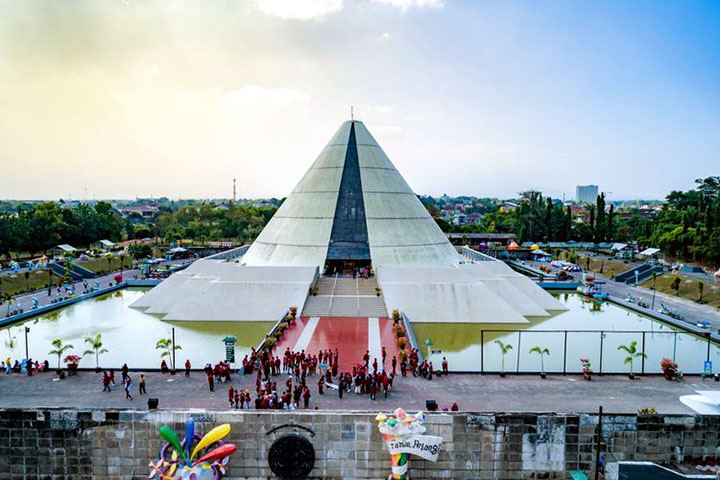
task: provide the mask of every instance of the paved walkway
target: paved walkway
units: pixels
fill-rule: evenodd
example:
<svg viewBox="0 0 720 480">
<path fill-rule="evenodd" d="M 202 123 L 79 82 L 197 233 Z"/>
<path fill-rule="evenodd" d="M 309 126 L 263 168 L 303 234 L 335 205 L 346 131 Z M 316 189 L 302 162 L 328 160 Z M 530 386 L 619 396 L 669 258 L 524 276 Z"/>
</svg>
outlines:
<svg viewBox="0 0 720 480">
<path fill-rule="evenodd" d="M 16 295 L 10 308 L 13 311 L 22 308 L 27 312 L 32 310 L 32 297 L 37 299 L 40 307 L 50 304 L 52 299 L 57 298 L 57 277 L 55 280 L 55 286 L 49 296 L 47 288 L 36 290 L 35 292 Z M 89 279 L 73 282 L 72 285 L 75 286 L 76 293 L 81 294 L 83 291 L 83 283 L 87 282 L 89 288 L 95 287 L 96 282 L 99 282 L 100 288 L 106 288 L 115 282 L 114 277 L 119 273 L 119 270 L 108 274 Z M 123 271 L 123 280 L 139 278 L 141 272 L 137 269 L 129 269 Z M 163 262 L 162 265 L 168 265 L 172 266 L 186 264 L 186 260 L 180 261 L 171 261 Z M 4 317 L 7 310 L 7 305 L 5 304 L 0 310 L 0 316 Z"/>
<path fill-rule="evenodd" d="M 17 310 L 23 308 L 26 312 L 32 310 L 32 297 L 36 298 L 39 303 L 39 308 L 50 304 L 52 299 L 57 298 L 57 279 L 55 279 L 55 286 L 52 290 L 50 295 L 48 295 L 48 289 L 40 289 L 34 292 L 18 295 L 14 297 L 14 302 L 11 307 L 11 310 Z M 115 283 L 114 278 L 120 271 L 86 280 L 71 283 L 75 287 L 76 293 L 81 294 L 83 291 L 83 283 L 86 281 L 90 289 L 99 281 L 100 288 L 105 288 Z M 140 273 L 138 269 L 123 270 L 123 279 L 131 279 L 137 277 Z M 6 304 L 0 311 L 4 318 L 7 309 Z"/>
<path fill-rule="evenodd" d="M 385 400 L 380 393 L 374 402 L 364 395 L 347 394 L 340 400 L 337 391 L 331 390 L 323 396 L 318 395 L 317 376 L 310 377 L 311 393 L 310 408 L 354 410 L 391 410 L 398 406 L 413 410 L 425 409 L 425 399 L 435 399 L 441 407 L 449 407 L 456 401 L 461 410 L 477 411 L 530 412 L 594 412 L 601 404 L 608 413 L 635 413 L 639 408 L 654 407 L 661 413 L 695 413 L 679 401 L 679 396 L 695 394 L 697 390 L 720 390 L 720 383 L 691 376 L 686 382 L 669 382 L 658 376 L 648 377 L 632 381 L 623 376 L 594 377 L 592 382 L 583 381 L 581 375 L 549 376 L 545 381 L 536 376 L 510 376 L 503 378 L 493 375 L 453 374 L 430 381 L 419 378 L 397 378 L 394 388 Z M 30 377 L 0 374 L 0 408 L 38 408 L 53 407 L 98 409 L 109 408 L 147 408 L 147 399 L 138 395 L 137 384 L 140 373 L 132 372 L 134 401 L 126 400 L 122 386 L 118 384 L 111 393 L 102 393 L 101 374 L 90 372 L 81 372 L 76 376 L 57 381 L 53 371 Z M 174 376 L 154 372 L 146 374 L 149 396 L 158 398 L 161 408 L 198 408 L 216 410 L 228 409 L 227 386 L 221 383 L 210 393 L 203 372 L 192 372 L 188 379 L 181 372 Z M 254 392 L 254 376 L 245 377 L 234 375 L 232 384 Z M 285 375 L 276 377 L 278 383 L 284 383 Z M 120 374 L 116 372 L 118 383 Z"/>
<path fill-rule="evenodd" d="M 355 364 L 362 359 L 367 350 L 370 354 L 370 364 L 376 357 L 379 363 L 382 359 L 381 352 L 384 345 L 386 349 L 388 366 L 392 356 L 398 357 L 398 366 L 400 361 L 392 320 L 388 318 L 342 317 L 308 317 L 302 316 L 285 333 L 274 350 L 276 355 L 283 355 L 287 348 L 296 352 L 305 351 L 315 355 L 319 350 L 331 349 L 333 352 L 337 347 L 342 353 L 339 363 L 340 371 L 350 371 Z"/>
<path fill-rule="evenodd" d="M 695 325 L 698 321 L 706 321 L 711 324 L 710 331 L 717 333 L 720 331 L 720 310 L 708 305 L 702 305 L 687 299 L 682 298 L 660 292 L 656 292 L 654 307 L 655 312 L 659 312 L 661 302 L 672 311 L 676 311 L 685 317 L 685 322 Z M 630 286 L 620 282 L 617 282 L 591 271 L 593 276 L 600 280 L 607 282 L 601 285 L 603 291 L 617 298 L 626 299 L 630 292 L 637 300 L 640 296 L 644 302 L 651 305 L 652 303 L 653 291 L 644 287 L 640 287 Z M 546 263 L 527 261 L 531 266 L 548 265 Z M 581 274 L 574 274 L 575 278 L 581 281 Z M 550 268 L 557 270 L 553 267 Z"/>
</svg>

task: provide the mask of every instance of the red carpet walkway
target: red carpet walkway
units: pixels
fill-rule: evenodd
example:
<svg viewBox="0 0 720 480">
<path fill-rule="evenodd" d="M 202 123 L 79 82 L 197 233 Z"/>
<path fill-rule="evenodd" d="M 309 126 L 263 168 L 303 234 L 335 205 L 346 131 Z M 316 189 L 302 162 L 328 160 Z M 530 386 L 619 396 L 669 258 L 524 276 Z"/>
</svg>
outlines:
<svg viewBox="0 0 720 480">
<path fill-rule="evenodd" d="M 299 351 L 303 350 L 314 355 L 321 350 L 330 349 L 334 351 L 337 347 L 339 354 L 339 365 L 341 370 L 351 370 L 352 366 L 362 362 L 363 355 L 369 350 L 371 357 L 370 363 L 376 357 L 381 364 L 381 348 L 385 346 L 387 354 L 387 366 L 389 370 L 392 356 L 399 354 L 392 326 L 392 320 L 385 318 L 332 317 L 301 317 L 285 334 L 274 350 L 277 355 L 282 355 L 288 347 L 293 351 Z"/>
</svg>

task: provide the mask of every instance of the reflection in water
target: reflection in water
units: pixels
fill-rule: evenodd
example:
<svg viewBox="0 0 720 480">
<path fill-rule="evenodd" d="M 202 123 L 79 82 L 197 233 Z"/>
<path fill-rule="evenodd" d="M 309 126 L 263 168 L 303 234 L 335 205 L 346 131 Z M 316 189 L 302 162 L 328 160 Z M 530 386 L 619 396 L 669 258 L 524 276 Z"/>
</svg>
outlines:
<svg viewBox="0 0 720 480">
<path fill-rule="evenodd" d="M 37 359 L 46 359 L 52 339 L 59 338 L 75 347 L 71 353 L 81 355 L 85 348 L 84 338 L 101 333 L 104 346 L 110 351 L 100 357 L 101 365 L 117 368 L 126 362 L 131 367 L 160 367 L 160 351 L 154 348 L 159 338 L 170 338 L 174 326 L 176 343 L 183 348 L 176 353 L 178 365 L 182 365 L 188 357 L 194 367 L 201 367 L 206 363 L 214 363 L 224 358 L 225 348 L 222 339 L 228 336 L 237 337 L 236 356 L 237 362 L 262 340 L 273 324 L 268 322 L 166 322 L 129 306 L 144 293 L 146 289 L 124 289 L 113 293 L 78 303 L 5 329 L 9 339 L 15 337 L 13 343 L 6 340 L 0 348 L 0 358 L 23 358 L 25 350 L 23 327 L 29 326 L 28 344 L 30 356 Z M 81 367 L 94 367 L 94 358 L 81 360 Z"/>
<path fill-rule="evenodd" d="M 439 366 L 443 356 L 447 358 L 452 369 L 462 371 L 499 371 L 501 358 L 500 349 L 493 341 L 500 340 L 513 346 L 512 351 L 505 356 L 506 371 L 534 371 L 539 369 L 538 359 L 529 355 L 528 349 L 535 346 L 548 347 L 551 353 L 546 359 L 546 370 L 552 372 L 582 372 L 579 357 L 589 358 L 596 372 L 600 367 L 600 330 L 605 332 L 602 342 L 602 363 L 604 372 L 625 372 L 627 368 L 617 346 L 636 340 L 641 347 L 644 338 L 646 354 L 645 372 L 660 373 L 659 361 L 664 357 L 674 358 L 686 373 L 700 373 L 707 355 L 707 341 L 611 303 L 595 301 L 573 293 L 559 293 L 554 296 L 570 310 L 557 312 L 550 317 L 528 317 L 529 322 L 522 324 L 463 324 L 413 323 L 413 329 L 417 340 L 423 347 L 430 338 L 434 352 L 429 359 Z M 711 358 L 720 361 L 720 350 L 714 343 L 711 347 Z M 422 353 L 427 356 L 427 349 Z"/>
</svg>

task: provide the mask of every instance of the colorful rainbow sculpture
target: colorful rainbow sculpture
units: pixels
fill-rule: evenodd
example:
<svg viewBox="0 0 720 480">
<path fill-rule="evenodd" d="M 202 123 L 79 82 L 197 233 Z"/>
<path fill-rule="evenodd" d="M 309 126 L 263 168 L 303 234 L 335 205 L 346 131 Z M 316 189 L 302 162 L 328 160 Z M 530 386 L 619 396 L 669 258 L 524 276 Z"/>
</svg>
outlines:
<svg viewBox="0 0 720 480">
<path fill-rule="evenodd" d="M 159 480 L 220 480 L 226 472 L 227 467 L 230 457 L 238 448 L 233 444 L 224 443 L 222 439 L 230 433 L 230 424 L 220 425 L 203 436 L 195 432 L 195 424 L 193 419 L 189 419 L 186 424 L 185 437 L 181 442 L 175 430 L 167 426 L 162 426 L 159 430 L 159 435 L 167 442 L 160 449 L 157 462 L 149 462 L 150 472 L 148 478 Z M 199 458 L 193 461 L 197 454 L 201 454 Z"/>
</svg>

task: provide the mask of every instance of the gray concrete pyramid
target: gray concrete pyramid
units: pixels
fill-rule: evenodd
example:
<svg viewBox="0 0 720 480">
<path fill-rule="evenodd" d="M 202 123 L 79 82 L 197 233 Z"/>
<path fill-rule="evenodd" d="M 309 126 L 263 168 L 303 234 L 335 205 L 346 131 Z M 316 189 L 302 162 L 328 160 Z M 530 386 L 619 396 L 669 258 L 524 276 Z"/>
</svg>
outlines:
<svg viewBox="0 0 720 480">
<path fill-rule="evenodd" d="M 243 257 L 242 263 L 249 266 L 317 266 L 322 269 L 327 260 L 371 260 L 373 266 L 449 266 L 458 264 L 461 260 L 454 248 L 362 122 L 358 121 L 346 121 L 338 130 Z"/>
</svg>

